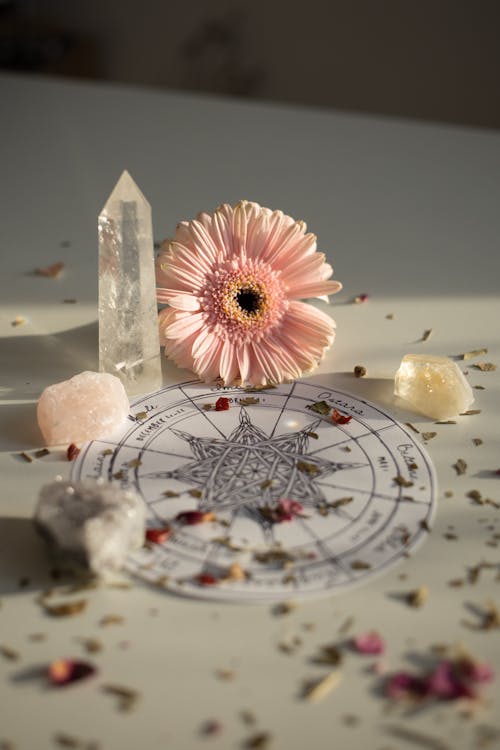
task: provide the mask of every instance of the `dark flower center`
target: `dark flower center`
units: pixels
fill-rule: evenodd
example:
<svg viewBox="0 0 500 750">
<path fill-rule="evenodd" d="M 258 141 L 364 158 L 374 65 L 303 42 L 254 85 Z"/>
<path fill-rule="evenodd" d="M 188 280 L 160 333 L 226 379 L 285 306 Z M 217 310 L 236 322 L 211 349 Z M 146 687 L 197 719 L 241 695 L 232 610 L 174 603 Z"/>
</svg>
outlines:
<svg viewBox="0 0 500 750">
<path fill-rule="evenodd" d="M 260 309 L 262 301 L 262 296 L 258 291 L 251 288 L 241 288 L 236 295 L 236 302 L 243 311 L 251 315 L 256 314 Z"/>
</svg>

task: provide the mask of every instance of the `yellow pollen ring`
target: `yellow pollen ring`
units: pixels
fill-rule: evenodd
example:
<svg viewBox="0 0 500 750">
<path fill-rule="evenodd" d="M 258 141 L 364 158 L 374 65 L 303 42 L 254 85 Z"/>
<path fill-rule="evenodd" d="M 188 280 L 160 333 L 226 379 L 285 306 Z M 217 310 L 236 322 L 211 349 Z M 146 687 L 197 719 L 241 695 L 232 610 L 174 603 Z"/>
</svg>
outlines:
<svg viewBox="0 0 500 750">
<path fill-rule="evenodd" d="M 265 316 L 269 308 L 269 301 L 268 296 L 261 285 L 251 278 L 242 277 L 230 281 L 225 285 L 220 298 L 221 310 L 228 319 L 239 323 L 246 327 L 250 327 Z M 239 305 L 238 296 L 242 294 L 247 294 L 252 296 L 258 304 L 257 309 L 250 311 L 246 310 Z"/>
</svg>

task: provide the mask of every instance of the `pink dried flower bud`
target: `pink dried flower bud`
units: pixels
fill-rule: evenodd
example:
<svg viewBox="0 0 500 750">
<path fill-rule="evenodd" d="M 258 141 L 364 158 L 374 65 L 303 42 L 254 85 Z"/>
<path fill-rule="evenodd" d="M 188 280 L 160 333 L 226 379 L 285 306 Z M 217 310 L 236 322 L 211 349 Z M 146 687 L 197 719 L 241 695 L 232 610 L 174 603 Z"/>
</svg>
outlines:
<svg viewBox="0 0 500 750">
<path fill-rule="evenodd" d="M 91 676 L 96 672 L 96 668 L 90 663 L 82 661 L 67 659 L 61 659 L 51 662 L 47 671 L 47 676 L 50 683 L 55 686 L 61 687 Z"/>
</svg>

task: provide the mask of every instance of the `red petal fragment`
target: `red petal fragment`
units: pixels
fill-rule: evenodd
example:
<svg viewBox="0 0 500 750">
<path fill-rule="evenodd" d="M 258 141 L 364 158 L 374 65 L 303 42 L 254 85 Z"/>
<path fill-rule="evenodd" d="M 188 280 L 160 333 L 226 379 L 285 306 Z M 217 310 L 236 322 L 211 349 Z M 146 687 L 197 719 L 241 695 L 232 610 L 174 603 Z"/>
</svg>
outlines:
<svg viewBox="0 0 500 750">
<path fill-rule="evenodd" d="M 467 679 L 474 683 L 489 682 L 493 680 L 495 675 L 494 671 L 490 665 L 486 663 L 478 663 L 471 660 L 464 660 L 460 665 L 460 667 L 466 679 Z"/>
<path fill-rule="evenodd" d="M 228 397 L 219 397 L 216 402 L 215 405 L 215 410 L 218 411 L 229 410 L 230 406 Z"/>
<path fill-rule="evenodd" d="M 341 414 L 338 410 L 334 409 L 333 410 L 331 417 L 332 421 L 337 424 L 344 425 L 342 424 L 347 424 L 352 420 L 352 416 L 348 416 Z"/>
<path fill-rule="evenodd" d="M 206 586 L 214 585 L 218 583 L 218 579 L 213 576 L 214 575 L 206 574 L 199 574 L 196 578 L 197 582 L 201 585 Z"/>
<path fill-rule="evenodd" d="M 429 694 L 438 698 L 448 700 L 454 700 L 461 697 L 472 697 L 472 692 L 467 686 L 459 677 L 452 661 L 444 660 L 439 662 L 426 681 Z"/>
<path fill-rule="evenodd" d="M 76 459 L 80 452 L 80 450 L 76 444 L 72 443 L 68 446 L 67 451 L 67 459 L 68 461 L 72 461 Z"/>
<path fill-rule="evenodd" d="M 186 512 L 181 512 L 176 516 L 175 520 L 185 525 L 196 525 L 207 522 L 215 520 L 215 515 L 213 512 L 191 511 L 184 511 Z"/>
<path fill-rule="evenodd" d="M 373 631 L 371 631 L 352 638 L 352 644 L 359 653 L 370 655 L 376 654 L 377 655 L 384 653 L 385 649 L 385 643 L 379 634 Z"/>
<path fill-rule="evenodd" d="M 392 675 L 387 681 L 385 687 L 386 694 L 391 698 L 398 700 L 413 697 L 423 697 L 427 691 L 427 686 L 426 681 L 414 676 L 406 672 L 399 672 Z"/>
<path fill-rule="evenodd" d="M 168 539 L 171 534 L 171 530 L 169 526 L 154 528 L 150 528 L 146 530 L 146 540 L 156 544 L 160 544 L 164 543 Z"/>
<path fill-rule="evenodd" d="M 61 659 L 53 662 L 48 666 L 47 674 L 49 682 L 55 686 L 64 686 L 88 677 L 96 672 L 96 668 L 90 663 L 82 661 L 67 659 Z"/>
</svg>

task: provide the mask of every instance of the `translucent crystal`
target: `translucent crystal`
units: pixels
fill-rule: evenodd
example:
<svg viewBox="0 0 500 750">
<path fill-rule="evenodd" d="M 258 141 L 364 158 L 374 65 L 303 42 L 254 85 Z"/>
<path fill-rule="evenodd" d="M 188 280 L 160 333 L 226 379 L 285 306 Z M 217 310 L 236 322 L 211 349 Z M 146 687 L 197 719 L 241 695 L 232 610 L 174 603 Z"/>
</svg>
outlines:
<svg viewBox="0 0 500 750">
<path fill-rule="evenodd" d="M 119 485 L 106 482 L 102 479 L 96 480 L 88 479 L 80 482 L 56 481 L 42 487 L 34 518 L 36 526 L 58 554 L 85 566 L 98 575 L 121 568 L 129 551 L 138 548 L 144 543 L 145 527 L 145 506 L 140 496 L 131 489 L 123 490 Z"/>
<path fill-rule="evenodd" d="M 408 402 L 416 410 L 433 419 L 445 419 L 453 417 L 465 411 L 470 407 L 474 400 L 472 389 L 456 362 L 447 357 L 418 354 L 409 354 L 404 356 L 395 377 L 395 395 Z"/>
<path fill-rule="evenodd" d="M 110 434 L 126 420 L 129 412 L 129 401 L 122 383 L 118 378 L 109 374 L 86 371 L 68 380 L 48 386 L 42 393 L 37 406 L 38 423 L 46 445 L 64 445 L 102 438 Z"/>
<path fill-rule="evenodd" d="M 143 394 L 161 387 L 162 380 L 154 263 L 153 237 L 150 205 L 128 173 L 124 171 L 99 216 L 98 228 L 99 240 L 99 370 L 119 376 L 129 395 Z"/>
</svg>

